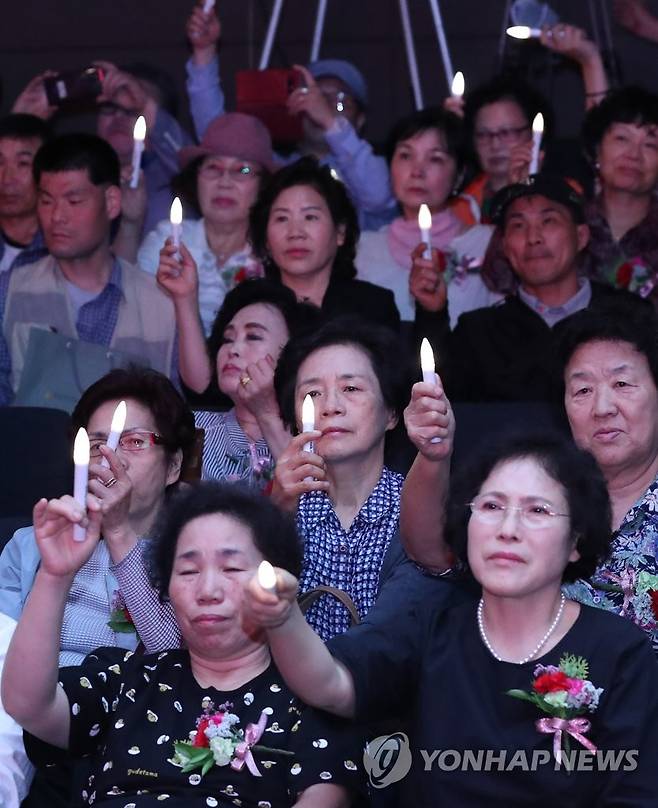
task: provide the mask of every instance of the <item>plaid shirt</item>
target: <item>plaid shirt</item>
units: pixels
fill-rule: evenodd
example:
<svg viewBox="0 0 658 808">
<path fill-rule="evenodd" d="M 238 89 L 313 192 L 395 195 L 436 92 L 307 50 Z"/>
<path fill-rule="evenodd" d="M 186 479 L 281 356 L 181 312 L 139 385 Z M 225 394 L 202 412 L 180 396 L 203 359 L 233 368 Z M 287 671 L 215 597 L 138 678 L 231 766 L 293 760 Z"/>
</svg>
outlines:
<svg viewBox="0 0 658 808">
<path fill-rule="evenodd" d="M 377 484 L 353 521 L 348 531 L 343 529 L 328 496 L 323 492 L 313 492 L 302 495 L 297 512 L 297 527 L 304 544 L 304 559 L 299 591 L 305 592 L 320 585 L 327 585 L 343 590 L 352 598 L 361 617 L 365 617 L 378 595 L 380 570 L 386 552 L 399 524 L 401 488 L 404 480 L 403 476 L 384 468 Z M 325 641 L 346 631 L 350 626 L 350 616 L 346 608 L 332 596 L 325 595 L 315 601 L 306 614 L 306 619 L 319 636 Z"/>
<path fill-rule="evenodd" d="M 36 234 L 32 240 L 14 259 L 9 270 L 37 261 L 44 257 L 48 254 L 48 250 L 45 244 L 41 230 L 37 230 Z M 6 241 L 0 230 L 0 264 L 2 261 L 6 247 Z"/>
</svg>

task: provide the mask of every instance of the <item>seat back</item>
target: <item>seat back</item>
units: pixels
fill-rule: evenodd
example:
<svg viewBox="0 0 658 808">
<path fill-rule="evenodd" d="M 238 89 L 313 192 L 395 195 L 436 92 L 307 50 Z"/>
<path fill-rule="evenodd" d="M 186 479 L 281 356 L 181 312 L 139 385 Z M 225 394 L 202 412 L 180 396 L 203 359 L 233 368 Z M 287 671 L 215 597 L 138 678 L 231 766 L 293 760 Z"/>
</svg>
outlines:
<svg viewBox="0 0 658 808">
<path fill-rule="evenodd" d="M 70 416 L 65 411 L 36 407 L 0 407 L 0 445 L 2 449 L 0 471 L 0 545 L 12 536 L 5 531 L 32 523 L 32 508 L 40 497 L 53 498 L 72 491 L 73 477 Z"/>
</svg>

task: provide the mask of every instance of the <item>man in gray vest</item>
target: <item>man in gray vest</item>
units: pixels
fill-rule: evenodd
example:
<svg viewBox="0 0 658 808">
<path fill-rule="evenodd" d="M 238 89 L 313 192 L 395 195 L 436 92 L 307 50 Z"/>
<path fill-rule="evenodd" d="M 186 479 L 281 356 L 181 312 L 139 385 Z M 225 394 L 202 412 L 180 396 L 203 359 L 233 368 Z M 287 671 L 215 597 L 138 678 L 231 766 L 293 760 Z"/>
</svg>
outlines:
<svg viewBox="0 0 658 808">
<path fill-rule="evenodd" d="M 0 404 L 15 403 L 68 408 L 74 404 L 83 389 L 114 366 L 137 362 L 173 376 L 176 372 L 174 308 L 151 276 L 115 257 L 111 250 L 111 229 L 121 210 L 120 167 L 117 155 L 109 144 L 93 134 L 67 134 L 51 140 L 38 151 L 34 161 L 34 175 L 38 190 L 38 218 L 50 255 L 34 263 L 12 269 L 0 277 Z"/>
</svg>

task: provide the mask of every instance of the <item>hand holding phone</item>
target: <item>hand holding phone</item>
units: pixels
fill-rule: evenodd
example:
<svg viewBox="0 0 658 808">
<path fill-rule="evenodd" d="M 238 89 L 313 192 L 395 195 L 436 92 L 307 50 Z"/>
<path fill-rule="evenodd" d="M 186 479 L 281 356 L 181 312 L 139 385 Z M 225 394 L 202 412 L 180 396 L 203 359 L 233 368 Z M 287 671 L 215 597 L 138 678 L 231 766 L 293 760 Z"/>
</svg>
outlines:
<svg viewBox="0 0 658 808">
<path fill-rule="evenodd" d="M 102 92 L 103 71 L 97 67 L 88 67 L 81 70 L 67 71 L 46 77 L 43 81 L 46 97 L 50 106 L 56 106 L 75 101 L 93 100 Z"/>
</svg>

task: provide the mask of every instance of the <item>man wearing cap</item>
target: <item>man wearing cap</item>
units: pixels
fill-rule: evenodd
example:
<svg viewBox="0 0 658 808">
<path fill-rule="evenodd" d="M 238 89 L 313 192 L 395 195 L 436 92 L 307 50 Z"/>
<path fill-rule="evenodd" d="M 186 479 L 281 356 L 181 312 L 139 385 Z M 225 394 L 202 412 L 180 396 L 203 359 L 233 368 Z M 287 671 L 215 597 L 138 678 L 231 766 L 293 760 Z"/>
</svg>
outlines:
<svg viewBox="0 0 658 808">
<path fill-rule="evenodd" d="M 328 164 L 346 185 L 358 212 L 361 229 L 377 229 L 394 218 L 397 210 L 390 186 L 387 166 L 384 158 L 374 154 L 371 145 L 359 135 L 365 125 L 367 101 L 367 85 L 361 72 L 349 62 L 337 59 L 326 59 L 311 63 L 307 68 L 295 65 L 302 79 L 301 86 L 292 92 L 287 103 L 290 113 L 302 115 L 304 133 L 297 152 L 281 160 L 289 163 L 304 155 L 314 155 L 324 164 Z M 187 89 L 197 136 L 201 138 L 211 120 L 225 112 L 225 102 L 219 76 L 219 64 L 216 49 L 220 28 L 215 9 L 206 13 L 197 5 L 188 21 L 187 30 L 193 53 L 187 64 Z"/>
<path fill-rule="evenodd" d="M 461 315 L 453 332 L 448 329 L 443 278 L 438 275 L 434 294 L 440 319 L 432 322 L 428 309 L 433 308 L 430 299 L 425 309 L 425 325 L 434 331 L 434 341 L 440 357 L 440 369 L 448 395 L 454 401 L 540 401 L 550 399 L 553 347 L 562 323 L 574 312 L 618 299 L 629 300 L 639 307 L 650 305 L 636 296 L 589 280 L 578 274 L 578 255 L 588 244 L 589 230 L 585 223 L 582 197 L 561 177 L 539 174 L 526 183 L 511 185 L 498 192 L 492 203 L 492 218 L 501 231 L 503 251 L 519 280 L 519 290 L 494 306 L 475 310 Z M 418 258 L 413 271 L 427 271 L 426 261 Z"/>
</svg>

